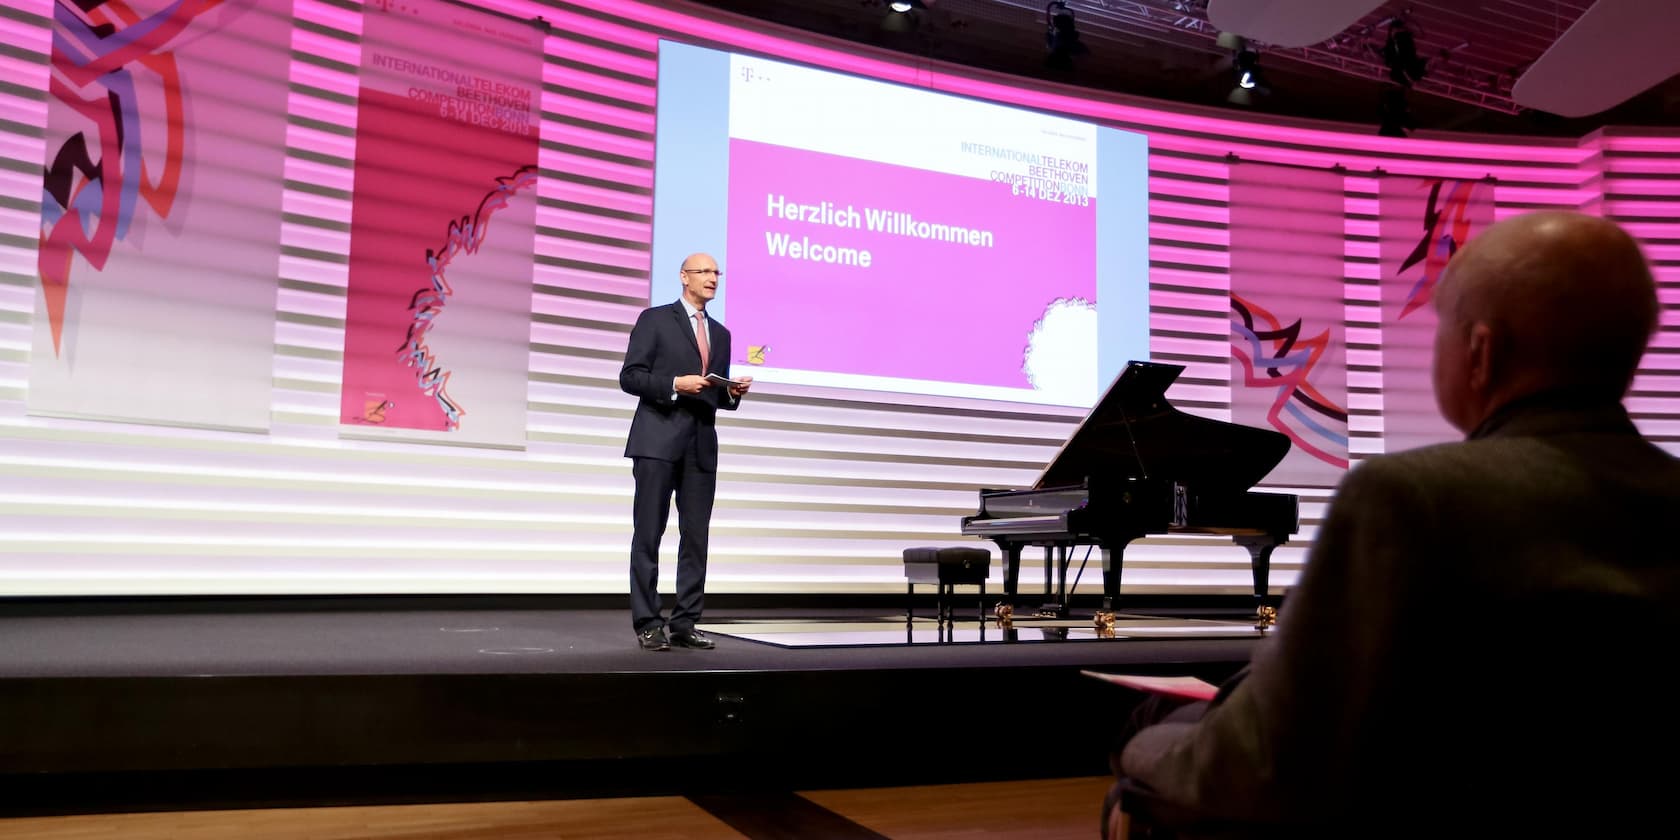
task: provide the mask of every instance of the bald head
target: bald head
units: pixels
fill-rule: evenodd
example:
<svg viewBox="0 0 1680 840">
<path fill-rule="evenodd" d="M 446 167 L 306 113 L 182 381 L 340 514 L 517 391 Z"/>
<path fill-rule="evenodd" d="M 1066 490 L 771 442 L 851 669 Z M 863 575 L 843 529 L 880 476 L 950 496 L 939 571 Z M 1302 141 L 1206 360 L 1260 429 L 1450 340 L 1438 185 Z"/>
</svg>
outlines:
<svg viewBox="0 0 1680 840">
<path fill-rule="evenodd" d="M 1618 400 L 1625 393 L 1657 323 L 1658 304 L 1652 274 L 1635 240 L 1613 222 L 1579 213 L 1551 211 L 1518 216 L 1493 225 L 1455 254 L 1435 295 L 1440 317 L 1436 346 L 1436 390 L 1443 414 L 1463 431 L 1471 431 L 1489 413 L 1513 399 L 1546 390 L 1574 387 Z"/>
<path fill-rule="evenodd" d="M 690 255 L 683 261 L 679 274 L 682 284 L 684 297 L 692 305 L 701 310 L 705 309 L 707 303 L 715 297 L 721 277 L 721 272 L 716 261 L 711 255 L 704 253 L 695 253 Z"/>
</svg>

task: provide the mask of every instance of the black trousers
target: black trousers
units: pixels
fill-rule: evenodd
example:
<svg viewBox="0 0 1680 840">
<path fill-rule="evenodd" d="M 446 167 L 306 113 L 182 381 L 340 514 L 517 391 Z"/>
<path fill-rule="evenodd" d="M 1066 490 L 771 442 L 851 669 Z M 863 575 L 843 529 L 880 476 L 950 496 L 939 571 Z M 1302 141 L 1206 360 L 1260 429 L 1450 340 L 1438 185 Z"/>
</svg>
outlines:
<svg viewBox="0 0 1680 840">
<path fill-rule="evenodd" d="M 691 443 L 683 459 L 674 462 L 650 458 L 632 458 L 635 487 L 630 573 L 632 621 L 636 632 L 664 624 L 673 632 L 689 632 L 700 619 L 703 608 L 710 520 L 716 488 L 716 472 L 698 470 L 695 444 Z M 673 492 L 677 503 L 679 539 L 675 605 L 668 622 L 663 619 L 658 586 L 659 549 L 668 518 Z"/>
</svg>

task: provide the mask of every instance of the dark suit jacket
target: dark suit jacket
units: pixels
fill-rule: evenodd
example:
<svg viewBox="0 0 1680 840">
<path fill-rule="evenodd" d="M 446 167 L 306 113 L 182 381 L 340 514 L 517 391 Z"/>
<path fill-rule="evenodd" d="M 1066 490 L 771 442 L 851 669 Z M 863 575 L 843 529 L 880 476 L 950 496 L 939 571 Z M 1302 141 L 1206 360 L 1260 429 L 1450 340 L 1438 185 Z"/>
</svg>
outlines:
<svg viewBox="0 0 1680 840">
<path fill-rule="evenodd" d="M 1197 723 L 1150 726 L 1129 742 L 1122 755 L 1122 773 L 1209 817 L 1250 825 L 1339 827 L 1338 836 L 1386 836 L 1408 829 L 1462 831 L 1466 820 L 1506 837 L 1524 823 L 1547 835 L 1566 824 L 1606 827 L 1666 803 L 1672 770 L 1637 771 L 1633 762 L 1649 755 L 1672 761 L 1680 720 L 1648 674 L 1670 670 L 1680 608 L 1680 558 L 1667 531 L 1680 523 L 1680 461 L 1641 438 L 1620 404 L 1555 393 L 1509 406 L 1465 441 L 1370 459 L 1343 477 L 1300 577 L 1287 599 L 1274 636 L 1260 644 L 1245 677 Z"/>
<path fill-rule="evenodd" d="M 709 373 L 728 374 L 731 345 L 730 333 L 721 322 L 709 318 L 709 368 L 702 372 L 694 327 L 680 301 L 643 310 L 632 331 L 619 379 L 624 392 L 640 397 L 630 428 L 625 453 L 626 457 L 646 457 L 675 462 L 684 456 L 691 440 L 698 439 L 698 468 L 707 472 L 716 471 L 718 445 L 714 418 L 717 409 L 735 410 L 740 402 L 729 397 L 726 386 L 715 385 L 694 396 L 674 395 L 673 381 L 676 376 Z"/>
</svg>

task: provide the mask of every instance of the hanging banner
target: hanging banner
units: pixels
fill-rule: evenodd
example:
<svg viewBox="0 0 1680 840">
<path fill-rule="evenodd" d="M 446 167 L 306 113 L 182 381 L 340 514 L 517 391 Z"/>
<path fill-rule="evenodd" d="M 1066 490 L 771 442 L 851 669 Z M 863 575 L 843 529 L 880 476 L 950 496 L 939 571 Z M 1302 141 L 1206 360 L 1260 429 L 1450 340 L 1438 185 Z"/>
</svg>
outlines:
<svg viewBox="0 0 1680 840">
<path fill-rule="evenodd" d="M 1433 346 L 1437 318 L 1432 295 L 1450 256 L 1493 221 L 1493 184 L 1486 180 L 1475 181 L 1389 176 L 1381 179 L 1379 197 L 1382 322 L 1382 378 L 1384 451 L 1393 452 L 1441 442 L 1461 440 L 1464 435 L 1441 417 L 1435 401 L 1432 382 Z"/>
<path fill-rule="evenodd" d="M 1343 295 L 1344 271 L 1344 180 L 1340 172 L 1242 162 L 1232 165 L 1230 183 L 1230 240 L 1232 416 L 1233 422 L 1280 431 L 1291 438 L 1291 450 L 1265 481 L 1293 486 L 1333 486 L 1348 467 L 1347 379 Z"/>
<path fill-rule="evenodd" d="M 537 25 L 438 0 L 369 3 L 364 12 L 341 406 L 341 435 L 523 448 L 525 436 L 543 30 Z"/>
<path fill-rule="evenodd" d="M 54 5 L 36 301 L 27 402 L 31 414 L 261 431 L 269 427 L 285 145 L 291 18 L 290 0 L 130 0 L 115 2 L 58 0 Z"/>
</svg>

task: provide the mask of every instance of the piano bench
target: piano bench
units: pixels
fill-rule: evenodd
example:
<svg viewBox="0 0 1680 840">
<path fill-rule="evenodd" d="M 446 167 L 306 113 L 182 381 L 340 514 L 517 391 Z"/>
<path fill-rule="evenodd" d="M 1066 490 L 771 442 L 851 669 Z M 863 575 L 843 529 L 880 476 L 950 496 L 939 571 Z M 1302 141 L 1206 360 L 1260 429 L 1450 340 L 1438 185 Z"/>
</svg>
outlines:
<svg viewBox="0 0 1680 840">
<path fill-rule="evenodd" d="M 903 555 L 909 600 L 907 604 L 906 619 L 908 623 L 914 619 L 914 587 L 918 584 L 933 584 L 937 586 L 938 622 L 943 625 L 954 622 L 954 608 L 950 601 L 955 599 L 955 585 L 977 585 L 979 589 L 979 621 L 985 621 L 985 587 L 989 572 L 991 553 L 986 548 L 970 547 L 915 547 L 904 549 Z"/>
</svg>

